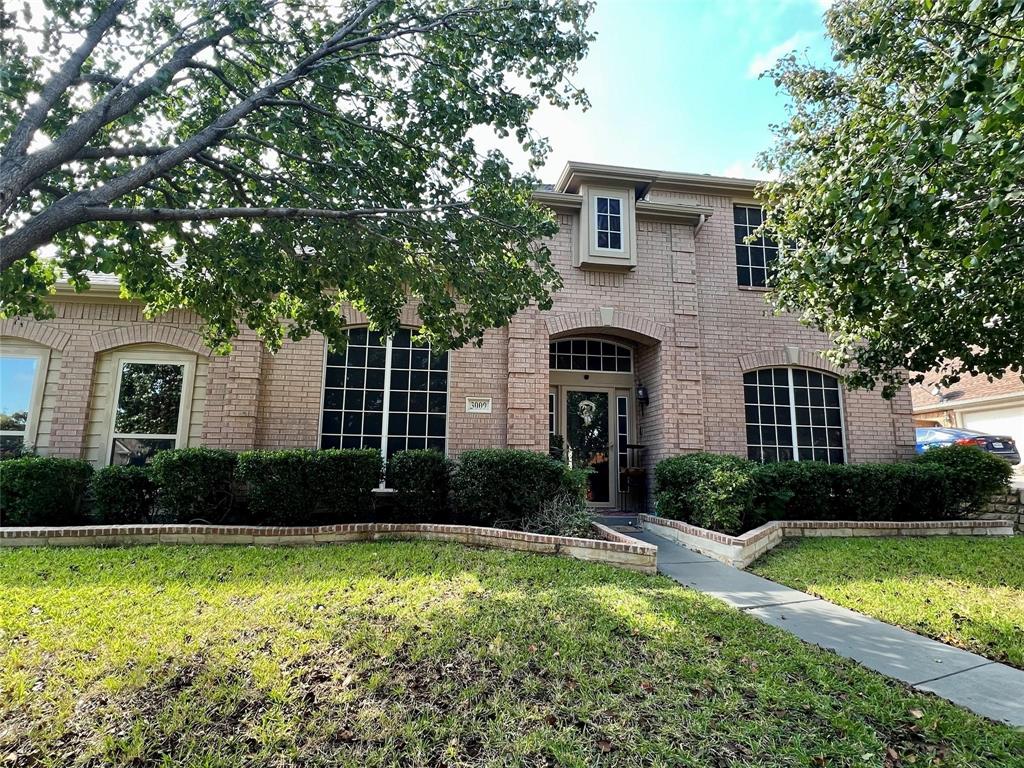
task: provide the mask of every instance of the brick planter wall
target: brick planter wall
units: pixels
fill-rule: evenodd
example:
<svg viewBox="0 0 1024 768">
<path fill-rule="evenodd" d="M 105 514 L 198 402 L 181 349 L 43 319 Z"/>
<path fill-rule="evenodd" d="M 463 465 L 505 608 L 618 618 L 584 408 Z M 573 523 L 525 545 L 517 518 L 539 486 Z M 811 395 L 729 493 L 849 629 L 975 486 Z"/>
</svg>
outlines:
<svg viewBox="0 0 1024 768">
<path fill-rule="evenodd" d="M 644 514 L 638 517 L 641 527 L 689 548 L 738 568 L 744 568 L 786 538 L 817 536 L 918 536 L 941 535 L 1014 535 L 1012 522 L 1004 519 L 903 522 L 875 521 L 773 521 L 738 536 L 732 536 L 691 525 L 683 522 Z"/>
<path fill-rule="evenodd" d="M 457 525 L 361 523 L 311 527 L 275 527 L 159 524 L 147 525 L 44 527 L 0 527 L 0 547 L 43 546 L 124 546 L 150 544 L 314 545 L 383 540 L 438 540 L 483 547 L 557 555 L 616 566 L 645 573 L 655 573 L 657 547 L 622 535 L 603 526 L 595 525 L 595 539 L 552 536 L 493 528 Z"/>
<path fill-rule="evenodd" d="M 1012 522 L 1017 533 L 1024 534 L 1024 489 L 1015 489 L 1007 493 L 994 496 L 991 501 L 982 512 L 976 515 L 976 519 L 991 520 L 1008 520 Z"/>
</svg>

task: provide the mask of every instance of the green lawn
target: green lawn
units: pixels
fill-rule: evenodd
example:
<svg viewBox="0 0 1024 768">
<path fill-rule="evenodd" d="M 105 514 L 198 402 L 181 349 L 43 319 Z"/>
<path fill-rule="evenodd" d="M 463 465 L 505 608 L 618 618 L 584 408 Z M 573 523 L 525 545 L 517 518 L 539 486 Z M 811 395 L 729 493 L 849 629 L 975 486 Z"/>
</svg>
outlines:
<svg viewBox="0 0 1024 768">
<path fill-rule="evenodd" d="M 882 765 L 1020 766 L 1024 733 L 983 720 L 936 698 L 921 695 L 669 581 L 576 561 L 424 543 L 372 543 L 313 549 L 173 548 L 17 550 L 0 553 L 0 766 L 230 766 L 727 766 Z"/>
<path fill-rule="evenodd" d="M 822 597 L 855 610 L 1024 669 L 1024 537 L 1000 538 L 937 537 L 907 538 L 847 538 L 807 539 L 786 543 L 755 563 L 751 570 L 766 577 Z"/>
</svg>

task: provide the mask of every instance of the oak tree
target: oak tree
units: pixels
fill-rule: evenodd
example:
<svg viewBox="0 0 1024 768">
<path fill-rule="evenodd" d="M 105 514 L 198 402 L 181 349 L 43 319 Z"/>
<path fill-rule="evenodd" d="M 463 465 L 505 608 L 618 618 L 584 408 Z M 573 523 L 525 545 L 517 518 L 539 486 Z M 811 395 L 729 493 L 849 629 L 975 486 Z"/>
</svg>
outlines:
<svg viewBox="0 0 1024 768">
<path fill-rule="evenodd" d="M 561 106 L 587 99 L 569 80 L 592 39 L 585 27 L 591 6 L 574 0 L 45 0 L 43 4 L 6 5 L 2 22 L 0 125 L 0 313 L 47 315 L 46 297 L 58 276 L 85 290 L 90 272 L 115 273 L 125 296 L 143 301 L 150 315 L 185 306 L 205 319 L 207 343 L 225 348 L 244 322 L 272 348 L 319 330 L 335 341 L 343 336 L 346 303 L 364 312 L 385 332 L 393 330 L 406 297 L 415 296 L 427 339 L 442 347 L 465 344 L 534 301 L 546 306 L 559 279 L 540 240 L 554 232 L 553 217 L 532 201 L 533 177 L 515 171 L 505 154 L 480 148 L 480 138 L 511 135 L 535 163 L 542 161 L 548 145 L 524 126 L 543 100 Z"/>
<path fill-rule="evenodd" d="M 784 244 L 772 294 L 777 307 L 799 313 L 836 339 L 832 360 L 851 369 L 850 385 L 882 387 L 891 396 L 909 372 L 943 366 L 943 386 L 966 374 L 1020 375 L 1024 364 L 1024 3 L 1019 0 L 842 0 L 826 13 L 826 26 L 833 45 L 835 64 L 823 68 L 789 55 L 770 73 L 791 99 L 791 112 L 762 164 L 777 177 L 765 190 L 766 227 Z"/>
</svg>

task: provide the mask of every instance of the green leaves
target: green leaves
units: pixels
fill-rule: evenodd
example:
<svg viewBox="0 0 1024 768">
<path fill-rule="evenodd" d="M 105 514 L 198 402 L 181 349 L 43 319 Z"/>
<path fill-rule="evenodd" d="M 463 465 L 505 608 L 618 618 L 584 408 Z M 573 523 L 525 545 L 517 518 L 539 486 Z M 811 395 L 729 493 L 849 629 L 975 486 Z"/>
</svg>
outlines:
<svg viewBox="0 0 1024 768">
<path fill-rule="evenodd" d="M 852 0 L 835 6 L 825 15 L 837 62 L 833 70 L 816 69 L 787 58 L 772 73 L 792 101 L 791 119 L 778 129 L 775 147 L 763 157 L 763 166 L 779 178 L 765 187 L 766 225 L 791 245 L 782 257 L 773 299 L 778 309 L 794 311 L 835 338 L 834 362 L 851 369 L 850 385 L 882 388 L 890 396 L 902 385 L 906 370 L 925 371 L 948 359 L 947 381 L 964 374 L 1021 375 L 1024 364 L 1024 234 L 1024 79 L 1019 63 L 1024 54 L 1024 5 L 1014 0 L 934 0 Z"/>
<path fill-rule="evenodd" d="M 317 331 L 340 341 L 350 306 L 366 313 L 381 330 L 394 329 L 406 300 L 419 302 L 424 335 L 438 348 L 468 343 L 531 303 L 546 305 L 559 280 L 541 241 L 556 231 L 552 215 L 532 202 L 533 177 L 515 172 L 501 153 L 481 154 L 471 137 L 482 129 L 513 135 L 535 164 L 541 163 L 549 145 L 524 127 L 540 102 L 586 104 L 586 96 L 568 82 L 592 38 L 584 27 L 592 5 L 574 0 L 488 0 L 470 5 L 458 0 L 353 0 L 324 4 L 231 0 L 197 9 L 185 0 L 127 8 L 81 67 L 95 80 L 67 88 L 38 131 L 60 150 L 73 145 L 67 128 L 83 122 L 104 98 L 132 92 L 139 80 L 131 68 L 148 55 L 154 68 L 167 65 L 182 47 L 203 41 L 228 24 L 239 27 L 229 36 L 204 46 L 125 116 L 103 124 L 86 138 L 86 153 L 55 162 L 13 200 L 0 241 L 9 255 L 28 242 L 55 246 L 57 264 L 84 288 L 88 271 L 116 272 L 127 295 L 142 300 L 151 314 L 185 306 L 206 320 L 206 340 L 222 350 L 245 324 L 272 348 Z M 11 100 L 0 107 L 0 140 L 6 139 L 37 91 L 76 43 L 67 27 L 88 25 L 106 3 L 56 4 L 34 23 L 50 31 L 34 50 L 21 36 L 22 25 L 5 25 L 2 49 L 27 58 L 4 71 Z M 56 272 L 29 255 L 3 264 L 1 313 L 43 315 Z M 260 215 L 197 215 L 223 209 L 260 209 Z M 47 235 L 18 239 L 43 222 Z"/>
</svg>

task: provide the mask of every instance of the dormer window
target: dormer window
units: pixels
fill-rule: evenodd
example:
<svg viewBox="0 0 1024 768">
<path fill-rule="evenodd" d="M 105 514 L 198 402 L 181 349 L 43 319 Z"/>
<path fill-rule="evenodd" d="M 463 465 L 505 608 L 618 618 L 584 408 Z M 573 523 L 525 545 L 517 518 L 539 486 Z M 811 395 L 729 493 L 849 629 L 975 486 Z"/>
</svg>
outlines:
<svg viewBox="0 0 1024 768">
<path fill-rule="evenodd" d="M 615 197 L 593 196 L 595 212 L 595 238 L 596 248 L 606 250 L 623 251 L 623 199 Z"/>
<path fill-rule="evenodd" d="M 580 208 L 579 233 L 576 255 L 576 266 L 584 269 L 605 270 L 616 270 L 633 269 L 636 265 L 635 206 L 635 192 L 633 188 L 616 186 L 600 187 L 584 184 L 579 187 L 583 202 Z"/>
</svg>

